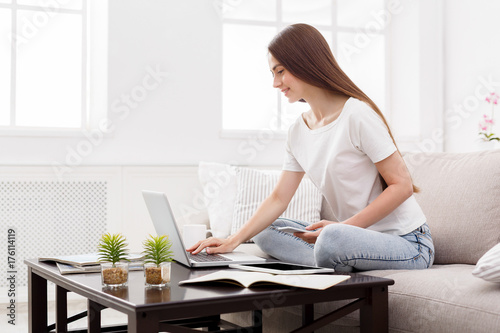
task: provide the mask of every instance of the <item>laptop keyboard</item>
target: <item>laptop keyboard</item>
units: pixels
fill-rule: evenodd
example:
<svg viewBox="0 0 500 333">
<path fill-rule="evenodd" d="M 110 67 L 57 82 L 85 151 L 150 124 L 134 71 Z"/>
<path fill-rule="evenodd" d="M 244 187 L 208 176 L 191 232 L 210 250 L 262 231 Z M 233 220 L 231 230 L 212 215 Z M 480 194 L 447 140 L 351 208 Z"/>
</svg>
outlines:
<svg viewBox="0 0 500 333">
<path fill-rule="evenodd" d="M 224 261 L 229 261 L 231 260 L 227 258 L 216 254 L 208 254 L 205 252 L 201 252 L 195 255 L 188 253 L 188 255 L 189 259 L 194 261 L 197 262 L 205 262 Z"/>
</svg>

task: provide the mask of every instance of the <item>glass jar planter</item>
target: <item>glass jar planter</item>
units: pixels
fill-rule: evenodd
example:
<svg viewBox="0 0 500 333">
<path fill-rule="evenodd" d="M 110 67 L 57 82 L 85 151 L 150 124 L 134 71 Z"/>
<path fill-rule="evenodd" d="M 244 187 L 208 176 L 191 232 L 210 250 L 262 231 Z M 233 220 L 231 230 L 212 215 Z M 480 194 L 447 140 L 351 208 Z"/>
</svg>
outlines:
<svg viewBox="0 0 500 333">
<path fill-rule="evenodd" d="M 149 287 L 158 287 L 160 288 L 166 286 L 170 282 L 171 268 L 171 262 L 163 262 L 158 265 L 154 263 L 145 263 L 144 266 L 145 285 Z"/>
<path fill-rule="evenodd" d="M 101 275 L 102 285 L 105 287 L 117 287 L 126 286 L 128 281 L 129 265 L 127 262 L 120 262 L 115 264 L 109 263 L 101 263 Z"/>
</svg>

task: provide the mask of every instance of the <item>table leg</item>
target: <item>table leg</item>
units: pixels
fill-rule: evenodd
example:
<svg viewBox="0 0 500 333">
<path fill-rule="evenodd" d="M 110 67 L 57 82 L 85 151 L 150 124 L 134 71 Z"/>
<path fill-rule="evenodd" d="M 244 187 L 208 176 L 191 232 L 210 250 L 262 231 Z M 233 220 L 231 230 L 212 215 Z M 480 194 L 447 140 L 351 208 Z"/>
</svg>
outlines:
<svg viewBox="0 0 500 333">
<path fill-rule="evenodd" d="M 159 330 L 159 317 L 156 313 L 150 312 L 152 313 L 141 312 L 137 313 L 131 314 L 128 317 L 128 333 L 157 333 Z M 187 329 L 180 327 L 177 329 L 180 331 L 187 330 Z M 171 332 L 175 332 L 175 329 L 171 331 Z"/>
<path fill-rule="evenodd" d="M 313 322 L 314 320 L 314 304 L 304 304 L 302 307 L 302 326 L 305 326 Z"/>
<path fill-rule="evenodd" d="M 388 287 L 374 287 L 369 290 L 369 294 L 367 296 L 367 302 L 361 307 L 360 311 L 361 333 L 374 332 L 388 332 Z"/>
<path fill-rule="evenodd" d="M 47 315 L 48 311 L 47 300 L 47 280 L 34 273 L 30 266 L 28 269 L 28 289 L 29 297 L 28 295 L 29 305 L 28 313 L 29 321 L 29 333 L 42 332 L 47 332 Z"/>
<path fill-rule="evenodd" d="M 67 295 L 68 291 L 60 286 L 56 286 L 56 332 L 67 333 L 68 316 L 67 315 Z"/>
<path fill-rule="evenodd" d="M 210 331 L 215 331 L 220 330 L 220 319 L 221 321 L 220 315 L 217 315 L 212 317 L 211 324 L 209 324 L 207 328 L 209 332 Z"/>
<path fill-rule="evenodd" d="M 263 315 L 262 310 L 253 310 L 252 313 L 252 323 L 253 327 L 252 333 L 262 333 L 263 331 Z"/>
<path fill-rule="evenodd" d="M 101 332 L 101 314 L 102 306 L 99 304 L 89 299 L 87 303 L 87 312 L 88 332 L 90 333 Z"/>
</svg>

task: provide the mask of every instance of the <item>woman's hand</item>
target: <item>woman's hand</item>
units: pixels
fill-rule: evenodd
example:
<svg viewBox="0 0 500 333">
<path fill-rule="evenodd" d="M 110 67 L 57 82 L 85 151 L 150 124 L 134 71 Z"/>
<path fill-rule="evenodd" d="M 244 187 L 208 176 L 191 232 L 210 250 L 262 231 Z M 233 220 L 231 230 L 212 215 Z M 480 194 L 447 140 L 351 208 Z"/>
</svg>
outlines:
<svg viewBox="0 0 500 333">
<path fill-rule="evenodd" d="M 193 254 L 197 254 L 206 248 L 207 254 L 226 253 L 231 252 L 236 248 L 238 244 L 231 240 L 231 237 L 226 239 L 222 239 L 211 237 L 204 240 L 198 241 L 195 245 L 185 250 Z"/>
<path fill-rule="evenodd" d="M 323 227 L 324 227 L 329 224 L 335 223 L 339 222 L 335 222 L 326 220 L 321 220 L 321 221 L 314 223 L 310 225 L 305 228 L 307 230 L 317 230 L 313 232 L 297 232 L 293 235 L 301 239 L 308 243 L 315 243 L 317 238 L 321 232 Z"/>
</svg>

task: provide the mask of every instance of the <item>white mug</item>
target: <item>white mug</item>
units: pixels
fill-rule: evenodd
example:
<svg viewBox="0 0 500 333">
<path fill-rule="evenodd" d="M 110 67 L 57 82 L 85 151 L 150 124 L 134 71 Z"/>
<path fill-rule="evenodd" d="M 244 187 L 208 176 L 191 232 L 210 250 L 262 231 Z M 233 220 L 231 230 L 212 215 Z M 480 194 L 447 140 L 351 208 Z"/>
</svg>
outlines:
<svg viewBox="0 0 500 333">
<path fill-rule="evenodd" d="M 207 234 L 211 231 L 207 229 L 206 225 L 202 224 L 188 224 L 183 226 L 183 239 L 184 245 L 186 249 L 189 248 L 195 244 L 199 241 L 207 238 Z"/>
</svg>

